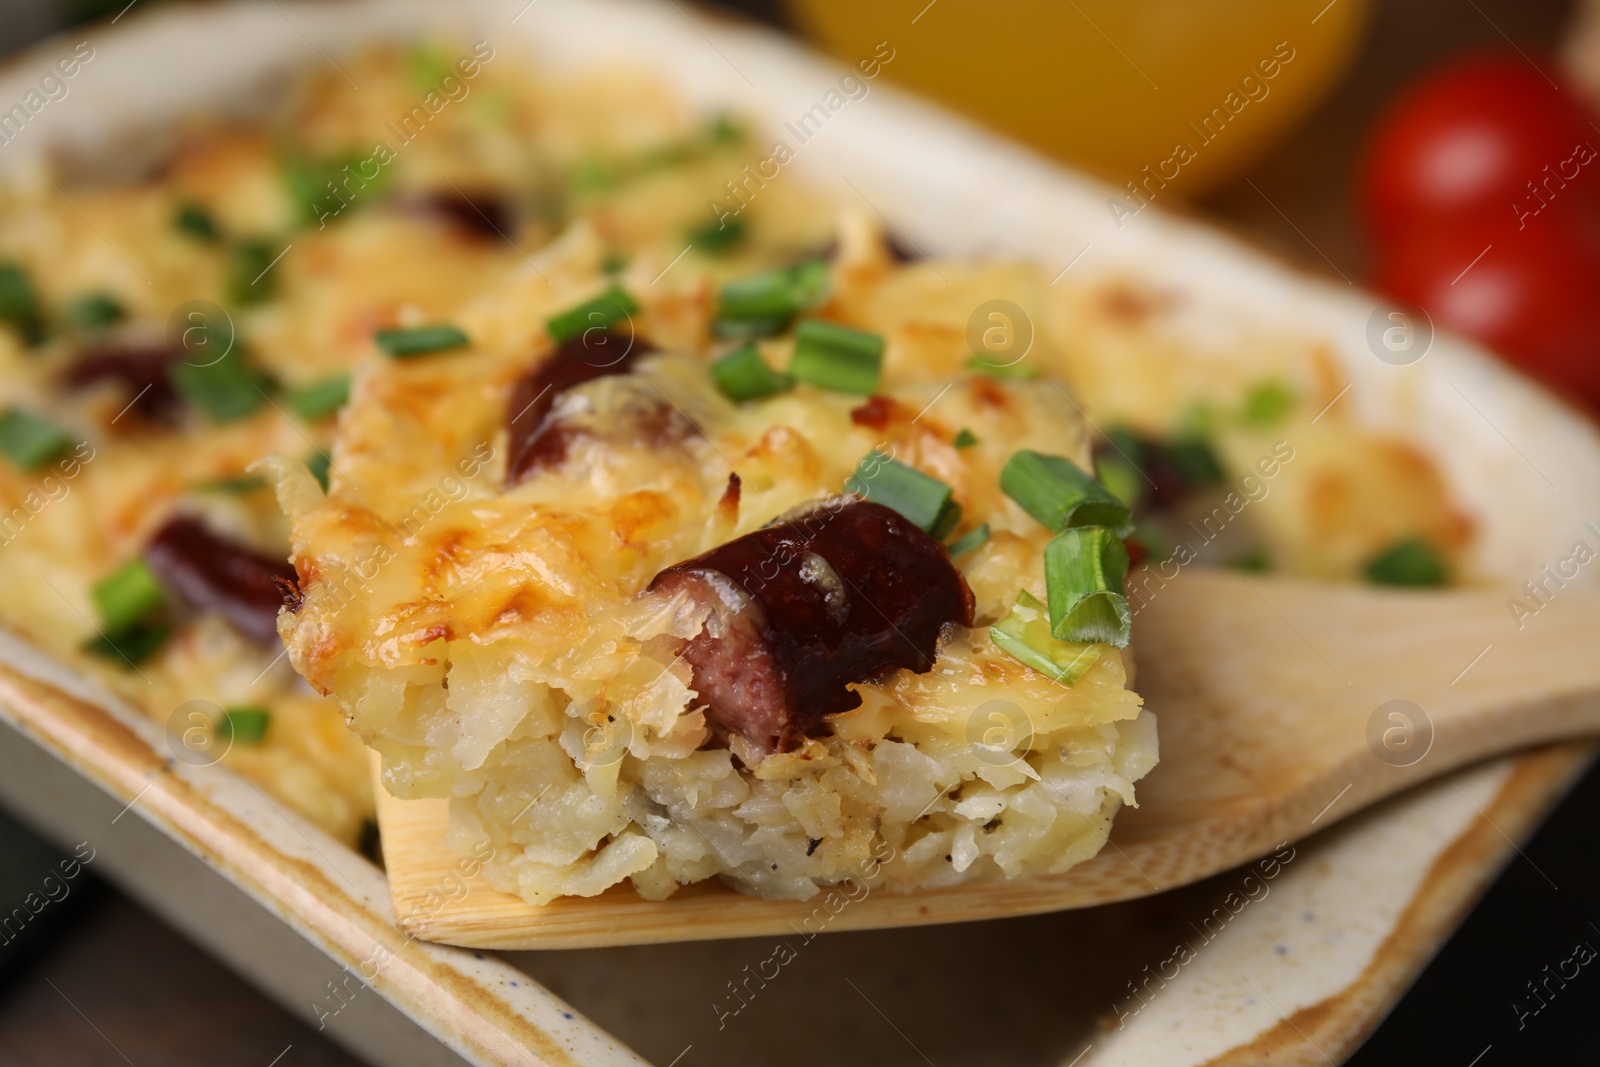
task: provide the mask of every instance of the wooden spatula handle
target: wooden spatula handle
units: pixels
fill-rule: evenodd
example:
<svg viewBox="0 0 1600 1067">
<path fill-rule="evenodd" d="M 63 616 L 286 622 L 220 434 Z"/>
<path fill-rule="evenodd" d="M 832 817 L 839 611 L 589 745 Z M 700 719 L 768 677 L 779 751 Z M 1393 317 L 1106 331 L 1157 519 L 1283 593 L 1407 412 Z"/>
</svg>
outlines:
<svg viewBox="0 0 1600 1067">
<path fill-rule="evenodd" d="M 1175 822 L 1223 824 L 1248 819 L 1260 847 L 1305 834 L 1308 818 L 1348 786 L 1340 806 L 1351 811 L 1408 785 L 1480 759 L 1544 741 L 1600 732 L 1600 593 L 1571 587 L 1557 591 L 1533 611 L 1518 610 L 1511 592 L 1489 590 L 1401 591 L 1199 570 L 1180 576 L 1146 604 L 1134 620 L 1140 690 L 1160 722 L 1162 764 L 1139 787 L 1142 810 L 1119 817 L 1118 841 L 1138 841 L 1175 832 Z"/>
</svg>

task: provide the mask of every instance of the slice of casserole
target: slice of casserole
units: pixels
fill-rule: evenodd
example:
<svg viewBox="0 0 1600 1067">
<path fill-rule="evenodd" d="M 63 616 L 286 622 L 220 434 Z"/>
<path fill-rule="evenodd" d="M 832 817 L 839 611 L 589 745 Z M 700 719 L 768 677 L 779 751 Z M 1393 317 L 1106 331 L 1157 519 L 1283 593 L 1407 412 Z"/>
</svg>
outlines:
<svg viewBox="0 0 1600 1067">
<path fill-rule="evenodd" d="M 489 878 L 533 903 L 601 892 L 626 880 L 651 899 L 712 876 L 748 893 L 801 899 L 845 878 L 904 889 L 1061 871 L 1095 854 L 1156 756 L 1155 722 L 1128 688 L 1125 509 L 1089 477 L 1090 437 L 1077 409 L 1057 382 L 968 364 L 965 340 L 900 314 L 893 324 L 838 320 L 841 294 L 903 271 L 870 235 L 846 232 L 835 254 L 716 288 L 684 267 L 674 286 L 652 284 L 655 263 L 605 276 L 600 242 L 581 226 L 457 321 L 379 337 L 390 356 L 361 373 L 339 425 L 329 492 L 290 460 L 273 460 L 280 501 L 291 519 L 299 598 L 279 620 L 294 665 L 382 756 L 385 785 L 399 797 L 450 797 L 455 846 L 492 850 Z"/>
</svg>

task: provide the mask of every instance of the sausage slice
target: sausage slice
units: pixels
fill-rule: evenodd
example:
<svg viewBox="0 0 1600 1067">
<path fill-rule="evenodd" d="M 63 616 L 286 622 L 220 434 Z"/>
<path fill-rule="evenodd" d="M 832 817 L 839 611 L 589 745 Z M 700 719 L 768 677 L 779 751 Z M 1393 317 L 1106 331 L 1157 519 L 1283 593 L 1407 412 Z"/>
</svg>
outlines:
<svg viewBox="0 0 1600 1067">
<path fill-rule="evenodd" d="M 287 561 L 276 561 L 215 532 L 195 518 L 180 515 L 165 523 L 147 546 L 143 559 L 165 586 L 196 611 L 214 611 L 226 618 L 242 635 L 266 645 L 278 641 L 276 622 L 279 608 L 283 606 L 285 583 L 292 587 L 297 573 Z"/>
<path fill-rule="evenodd" d="M 564 342 L 546 359 L 520 379 L 513 390 L 507 413 L 509 458 L 505 486 L 514 487 L 539 470 L 560 464 L 573 437 L 551 414 L 556 397 L 581 384 L 604 376 L 628 373 L 639 356 L 656 350 L 644 339 L 602 329 L 588 329 Z"/>
<path fill-rule="evenodd" d="M 177 421 L 181 412 L 180 400 L 168 377 L 168 370 L 174 356 L 163 344 L 114 344 L 89 351 L 65 367 L 59 376 L 60 384 L 69 392 L 81 391 L 108 382 L 120 387 L 135 413 L 153 421 L 172 423 Z"/>
<path fill-rule="evenodd" d="M 682 652 L 714 733 L 722 741 L 737 735 L 760 755 L 791 749 L 827 715 L 858 707 L 862 699 L 846 685 L 870 680 L 898 667 L 924 673 L 933 665 L 940 631 L 947 622 L 971 626 L 975 599 L 939 542 L 886 506 L 843 496 L 802 515 L 741 537 L 657 574 L 646 592 L 661 596 L 686 595 L 691 606 L 705 615 L 705 625 Z"/>
</svg>

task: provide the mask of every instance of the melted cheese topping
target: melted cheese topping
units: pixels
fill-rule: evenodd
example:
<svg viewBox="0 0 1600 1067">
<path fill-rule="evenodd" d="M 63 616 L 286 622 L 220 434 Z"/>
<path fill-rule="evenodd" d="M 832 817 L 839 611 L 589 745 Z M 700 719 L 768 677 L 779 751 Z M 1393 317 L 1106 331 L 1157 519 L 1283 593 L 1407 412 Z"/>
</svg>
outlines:
<svg viewBox="0 0 1600 1067">
<path fill-rule="evenodd" d="M 347 678 L 371 668 L 434 675 L 446 669 L 457 645 L 511 642 L 531 664 L 544 664 L 591 642 L 609 615 L 621 630 L 646 634 L 651 623 L 629 616 L 641 590 L 660 569 L 766 524 L 793 509 L 839 493 L 862 459 L 875 449 L 946 481 L 965 510 L 962 531 L 986 522 L 994 533 L 988 543 L 962 559 L 984 624 L 1004 614 L 1022 587 L 1043 596 L 1041 552 L 1050 535 L 999 490 L 999 469 L 1016 449 L 1037 448 L 1088 463 L 1088 435 L 1068 396 L 1050 381 L 1004 382 L 968 371 L 951 380 L 908 372 L 901 348 L 921 343 L 916 323 L 889 330 L 883 403 L 806 387 L 758 402 L 737 405 L 718 393 L 709 374 L 710 346 L 642 356 L 634 374 L 596 379 L 560 397 L 555 413 L 581 430 L 563 465 L 503 492 L 506 412 L 510 387 L 550 345 L 503 321 L 508 307 L 536 322 L 604 288 L 593 270 L 597 245 L 579 232 L 542 259 L 543 273 L 573 278 L 588 265 L 591 280 L 564 289 L 516 280 L 463 315 L 475 349 L 369 368 L 340 426 L 331 494 L 324 500 L 299 476 L 287 472 L 281 493 L 292 517 L 306 603 L 281 625 L 297 664 L 319 689 L 345 693 Z M 708 309 L 702 286 L 659 294 L 638 286 L 649 302 L 632 323 L 640 337 L 706 334 Z M 607 427 L 631 427 L 629 412 L 654 411 L 676 431 L 614 436 Z M 782 365 L 790 340 L 766 343 L 767 357 Z M 1021 669 L 978 638 L 1004 674 Z M 963 428 L 978 442 L 959 451 L 952 442 Z M 362 729 L 363 698 L 346 702 Z M 382 729 L 366 734 L 382 750 L 387 739 Z M 739 485 L 735 504 L 725 503 L 734 474 Z"/>
<path fill-rule="evenodd" d="M 638 72 L 604 69 L 561 83 L 509 58 L 480 55 L 465 90 L 406 124 L 466 46 L 438 45 L 340 58 L 361 92 L 321 65 L 309 72 L 270 120 L 188 129 L 157 176 L 109 187 L 27 175 L 0 190 L 0 261 L 24 267 L 52 329 L 34 349 L 0 323 L 0 402 L 51 417 L 82 444 L 40 471 L 0 465 L 0 621 L 57 657 L 80 665 L 163 723 L 191 700 L 269 706 L 274 724 L 262 746 L 234 746 L 227 761 L 348 841 L 371 811 L 362 752 L 341 717 L 384 751 L 397 790 L 483 794 L 479 818 L 495 823 L 494 760 L 535 762 L 529 739 L 556 737 L 581 757 L 609 699 L 628 705 L 642 726 L 627 744 L 673 752 L 717 797 L 738 789 L 698 740 L 684 675 L 660 656 L 660 641 L 691 621 L 632 610 L 637 592 L 655 571 L 839 488 L 865 452 L 877 446 L 953 486 L 970 526 L 987 520 L 995 536 L 959 561 L 977 597 L 980 624 L 998 616 L 1023 587 L 1041 596 L 1040 530 L 996 489 L 998 467 L 1015 448 L 1034 447 L 1089 462 L 1085 422 L 1167 434 L 1202 404 L 1233 412 L 1253 383 L 1273 378 L 1293 390 L 1294 454 L 1260 495 L 1243 483 L 1280 436 L 1228 416 L 1214 426 L 1227 484 L 1251 499 L 1249 525 L 1281 570 L 1347 578 L 1396 537 L 1421 535 L 1450 555 L 1471 536 L 1432 465 L 1409 444 L 1366 432 L 1342 404 L 1305 426 L 1343 388 L 1314 339 L 1256 331 L 1211 338 L 1181 301 L 1128 280 L 1074 274 L 1051 286 L 1034 266 L 1000 263 L 895 265 L 870 218 L 835 215 L 827 199 L 795 179 L 771 183 L 739 213 L 746 238 L 721 256 L 684 248 L 686 232 L 710 222 L 705 199 L 746 162 L 746 144 L 705 138 L 699 117 Z M 1012 697 L 1064 742 L 1035 767 L 1104 764 L 1138 711 L 1119 656 L 1106 656 L 1065 701 L 990 645 L 981 627 L 946 642 L 937 671 L 863 687 L 864 704 L 832 725 L 876 754 L 804 752 L 771 762 L 812 829 L 839 833 L 816 853 L 840 862 L 863 831 L 825 799 L 871 777 L 916 809 L 926 770 L 915 753 L 956 737 L 976 695 Z M 195 617 L 137 671 L 82 656 L 96 629 L 90 587 L 132 556 L 174 510 L 199 511 L 218 530 L 271 555 L 290 550 L 289 528 L 266 494 L 206 489 L 272 454 L 308 599 L 283 625 L 296 667 L 345 705 L 308 694 L 276 652 L 246 643 L 217 618 Z M 886 335 L 885 386 L 897 413 L 881 431 L 850 417 L 861 401 L 807 388 L 757 404 L 732 406 L 708 385 L 706 325 L 719 283 L 814 252 L 837 239 L 834 302 L 820 313 Z M 114 295 L 128 319 L 101 340 L 157 344 L 187 301 L 221 304 L 250 362 L 290 389 L 353 370 L 355 399 L 337 422 L 297 419 L 275 393 L 249 418 L 216 426 L 191 413 L 175 428 L 140 422 L 115 387 L 65 395 L 57 376 L 93 339 L 61 324 L 61 308 L 89 292 Z M 511 383 L 548 349 L 543 320 L 602 289 L 608 259 L 627 264 L 619 279 L 645 306 L 634 326 L 662 349 L 633 378 L 593 382 L 563 402 L 603 412 L 664 401 L 693 431 L 659 443 L 607 438 L 602 417 L 563 470 L 502 494 L 505 402 Z M 975 310 L 996 299 L 1013 303 L 1032 327 L 1034 382 L 999 382 L 966 373 Z M 399 207 L 398 193 L 495 191 L 518 210 L 502 240 Z M 470 350 L 398 365 L 370 344 L 374 327 L 458 321 L 474 340 Z M 290 193 L 304 161 L 380 162 L 381 179 L 338 185 L 310 217 Z M 243 305 L 230 274 L 231 242 L 258 238 L 282 256 L 254 282 L 266 298 Z M 634 840 L 594 867 L 597 884 L 627 865 L 659 892 L 670 883 Z M 226 236 L 214 244 L 176 230 L 172 214 L 182 202 L 206 208 Z M 970 857 L 971 831 L 955 824 L 911 849 Z M 1098 846 L 1039 817 L 1037 838 L 1067 856 Z M 332 492 L 327 497 L 298 463 L 332 449 Z M 1122 755 L 1110 791 L 1130 800 L 1137 766 Z M 602 822 L 625 837 L 647 822 L 609 810 Z M 598 790 L 617 765 L 577 759 Z M 787 363 L 786 340 L 762 345 L 774 366 Z M 1021 846 L 1006 845 L 1002 869 L 1020 869 Z M 733 472 L 742 482 L 737 508 L 724 503 Z M 750 798 L 764 826 L 782 821 Z M 979 444 L 953 448 L 964 427 Z M 592 702 L 570 715 L 572 693 Z"/>
</svg>

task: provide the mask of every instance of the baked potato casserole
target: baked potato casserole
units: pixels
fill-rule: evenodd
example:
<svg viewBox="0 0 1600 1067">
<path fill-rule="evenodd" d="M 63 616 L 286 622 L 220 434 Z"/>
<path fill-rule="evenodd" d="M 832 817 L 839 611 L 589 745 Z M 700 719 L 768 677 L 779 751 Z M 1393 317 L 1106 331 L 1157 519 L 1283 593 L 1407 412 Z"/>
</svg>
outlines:
<svg viewBox="0 0 1600 1067">
<path fill-rule="evenodd" d="M 1096 853 L 1158 754 L 1155 719 L 1132 689 L 1138 610 L 1189 565 L 1227 565 L 1415 585 L 1459 580 L 1472 531 L 1428 457 L 1406 441 L 1365 429 L 1340 401 L 1346 384 L 1316 339 L 1242 323 L 1223 337 L 1183 297 L 1118 274 L 1050 274 L 1029 263 L 927 259 L 853 191 L 761 166 L 790 147 L 733 116 L 695 113 L 628 69 L 558 77 L 483 44 L 428 43 L 341 58 L 342 71 L 303 72 L 275 115 L 256 123 L 195 118 L 155 174 L 108 186 L 41 171 L 0 190 L 0 621 L 171 726 L 179 759 L 197 728 L 205 750 L 352 845 L 374 836 L 364 745 L 382 756 L 382 784 L 397 796 L 450 798 L 455 847 L 494 846 L 489 879 L 535 904 L 627 884 L 649 899 L 714 876 L 747 893 L 802 899 L 848 878 L 904 889 L 1062 871 Z"/>
</svg>

